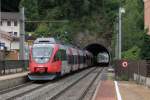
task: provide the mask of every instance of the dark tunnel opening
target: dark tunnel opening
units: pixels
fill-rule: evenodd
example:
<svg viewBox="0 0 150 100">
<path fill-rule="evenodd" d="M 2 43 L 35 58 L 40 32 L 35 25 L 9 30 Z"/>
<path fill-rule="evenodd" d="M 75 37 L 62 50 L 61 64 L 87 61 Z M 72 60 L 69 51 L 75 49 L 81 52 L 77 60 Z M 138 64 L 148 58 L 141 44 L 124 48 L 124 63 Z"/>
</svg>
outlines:
<svg viewBox="0 0 150 100">
<path fill-rule="evenodd" d="M 84 49 L 88 50 L 90 52 L 94 55 L 94 65 L 97 66 L 108 66 L 110 61 L 110 55 L 108 50 L 107 49 L 107 48 L 100 44 L 94 43 L 92 44 L 87 45 Z"/>
</svg>

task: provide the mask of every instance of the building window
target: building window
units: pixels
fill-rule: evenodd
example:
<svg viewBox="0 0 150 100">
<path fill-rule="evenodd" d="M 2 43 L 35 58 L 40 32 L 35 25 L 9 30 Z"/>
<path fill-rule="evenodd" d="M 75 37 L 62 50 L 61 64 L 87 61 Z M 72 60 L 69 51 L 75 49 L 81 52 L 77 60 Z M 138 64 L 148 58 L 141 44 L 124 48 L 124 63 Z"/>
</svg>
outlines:
<svg viewBox="0 0 150 100">
<path fill-rule="evenodd" d="M 14 32 L 14 36 L 17 36 L 18 33 L 16 32 Z"/>
<path fill-rule="evenodd" d="M 11 26 L 11 21 L 7 21 L 7 26 Z"/>
<path fill-rule="evenodd" d="M 14 21 L 14 26 L 17 26 L 18 25 L 17 21 Z"/>
<path fill-rule="evenodd" d="M 13 32 L 7 32 L 11 35 L 12 35 Z"/>
</svg>

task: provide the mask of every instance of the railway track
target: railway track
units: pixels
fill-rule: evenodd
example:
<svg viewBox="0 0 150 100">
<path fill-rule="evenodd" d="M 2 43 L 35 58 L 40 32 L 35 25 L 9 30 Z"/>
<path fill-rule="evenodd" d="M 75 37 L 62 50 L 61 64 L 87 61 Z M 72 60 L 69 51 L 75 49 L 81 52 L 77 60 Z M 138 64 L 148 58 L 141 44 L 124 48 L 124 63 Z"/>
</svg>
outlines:
<svg viewBox="0 0 150 100">
<path fill-rule="evenodd" d="M 20 100 L 18 99 L 23 100 L 37 100 L 52 99 L 59 94 L 61 94 L 58 92 L 61 92 L 70 87 L 74 84 L 78 82 L 83 78 L 93 71 L 94 70 L 97 68 L 90 68 L 85 70 L 84 70 L 80 72 L 74 74 L 68 77 L 63 78 L 54 82 L 50 82 L 39 84 L 33 82 L 33 83 L 23 86 L 25 87 L 18 88 L 14 90 L 13 89 L 10 91 L 5 91 L 4 93 L 0 94 L 0 99 L 3 100 L 16 100 L 14 99 Z"/>
<path fill-rule="evenodd" d="M 48 99 L 50 100 L 81 100 L 85 97 L 86 93 L 90 90 L 89 89 L 93 84 L 97 78 L 101 73 L 103 70 L 102 68 L 96 68 L 88 74 L 87 75 L 86 77 L 82 77 L 78 82 L 76 82 L 65 89 L 53 97 L 51 98 Z"/>
<path fill-rule="evenodd" d="M 4 94 L 11 91 L 16 90 L 20 88 L 25 87 L 32 84 L 34 82 L 32 81 L 28 82 L 27 82 L 23 84 L 22 84 L 9 88 L 5 89 L 0 91 L 0 95 Z"/>
<path fill-rule="evenodd" d="M 44 86 L 42 85 L 48 85 L 48 83 L 41 84 L 33 83 L 35 82 L 30 82 L 26 84 L 22 86 L 21 86 L 11 89 L 10 88 L 10 92 L 8 88 L 8 90 L 3 92 L 0 96 L 0 99 L 5 100 L 3 99 L 7 100 L 11 100 L 17 98 L 18 96 L 22 96 L 27 93 L 30 92 L 31 92 L 42 87 Z"/>
</svg>

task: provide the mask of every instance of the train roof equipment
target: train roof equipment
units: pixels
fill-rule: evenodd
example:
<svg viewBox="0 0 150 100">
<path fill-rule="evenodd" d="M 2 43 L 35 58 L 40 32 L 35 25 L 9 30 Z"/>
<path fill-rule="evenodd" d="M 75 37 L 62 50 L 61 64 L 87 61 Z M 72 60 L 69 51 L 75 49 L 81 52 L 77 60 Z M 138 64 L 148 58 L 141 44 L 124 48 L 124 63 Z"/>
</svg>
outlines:
<svg viewBox="0 0 150 100">
<path fill-rule="evenodd" d="M 37 38 L 34 42 L 34 44 L 46 43 L 55 44 L 60 44 L 61 42 L 52 37 L 50 38 Z"/>
<path fill-rule="evenodd" d="M 61 44 L 69 47 L 76 48 L 76 49 L 80 47 L 75 46 L 71 44 L 65 43 L 54 38 L 55 37 L 51 37 L 47 38 L 43 37 L 41 38 L 37 38 L 34 42 L 34 44 Z"/>
</svg>

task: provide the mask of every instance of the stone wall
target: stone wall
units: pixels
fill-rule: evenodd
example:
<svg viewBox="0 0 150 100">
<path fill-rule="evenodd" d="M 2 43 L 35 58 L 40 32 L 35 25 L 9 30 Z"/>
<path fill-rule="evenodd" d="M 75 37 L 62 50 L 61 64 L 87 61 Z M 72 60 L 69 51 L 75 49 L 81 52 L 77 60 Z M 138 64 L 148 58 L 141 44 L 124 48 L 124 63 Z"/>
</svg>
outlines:
<svg viewBox="0 0 150 100">
<path fill-rule="evenodd" d="M 109 50 L 110 50 L 111 46 L 111 40 L 109 40 L 103 36 L 97 33 L 93 34 L 95 33 L 84 32 L 86 33 L 79 32 L 81 33 L 76 33 L 76 34 L 73 39 L 73 40 L 75 44 L 73 45 L 79 46 L 77 47 L 83 48 L 90 44 L 96 43 L 101 45 L 105 47 Z"/>
</svg>

